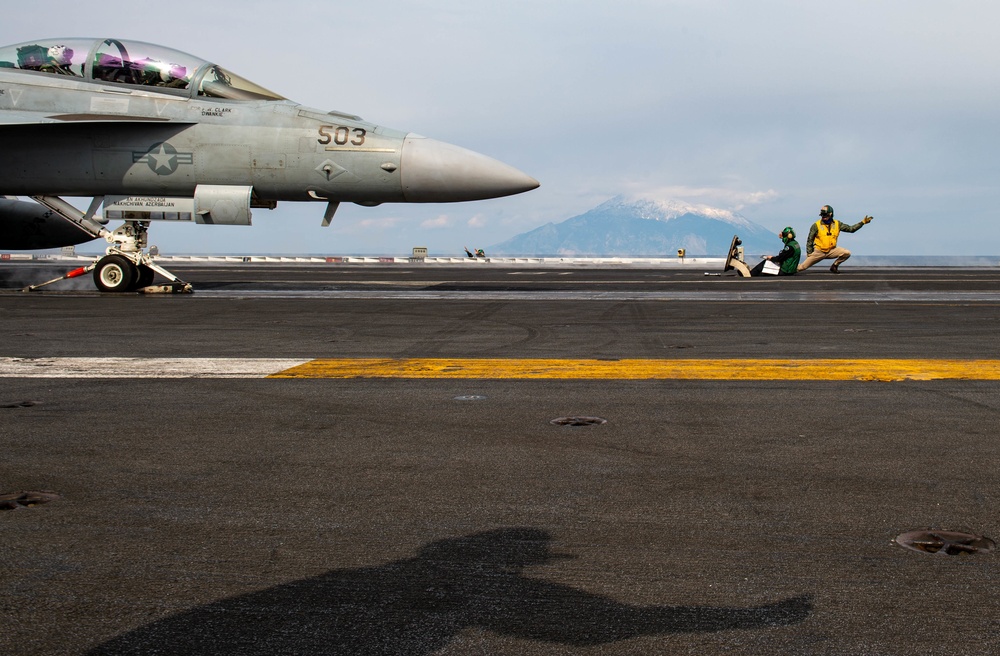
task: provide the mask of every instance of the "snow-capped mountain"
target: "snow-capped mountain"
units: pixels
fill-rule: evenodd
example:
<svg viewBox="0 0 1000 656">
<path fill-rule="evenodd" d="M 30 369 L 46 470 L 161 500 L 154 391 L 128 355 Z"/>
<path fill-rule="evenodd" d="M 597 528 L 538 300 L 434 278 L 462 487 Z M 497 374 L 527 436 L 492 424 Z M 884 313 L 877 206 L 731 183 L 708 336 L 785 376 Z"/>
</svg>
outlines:
<svg viewBox="0 0 1000 656">
<path fill-rule="evenodd" d="M 734 234 L 738 234 L 742 240 L 747 257 L 780 251 L 782 243 L 775 233 L 732 211 L 670 200 L 630 199 L 620 195 L 583 214 L 558 223 L 550 223 L 490 247 L 487 253 L 499 255 L 544 256 L 593 256 L 674 257 L 682 247 L 689 256 L 724 256 Z"/>
</svg>

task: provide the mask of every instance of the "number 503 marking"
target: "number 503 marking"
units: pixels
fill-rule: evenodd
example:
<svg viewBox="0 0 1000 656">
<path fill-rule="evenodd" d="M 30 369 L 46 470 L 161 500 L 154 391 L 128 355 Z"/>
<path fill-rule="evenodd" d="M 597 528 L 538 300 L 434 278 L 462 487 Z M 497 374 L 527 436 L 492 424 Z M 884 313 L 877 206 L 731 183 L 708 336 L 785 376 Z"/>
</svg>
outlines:
<svg viewBox="0 0 1000 656">
<path fill-rule="evenodd" d="M 325 145 L 332 143 L 342 146 L 349 144 L 356 146 L 362 146 L 365 142 L 367 131 L 361 128 L 356 128 L 352 129 L 342 126 L 336 126 L 324 125 L 319 127 L 319 134 L 318 143 Z"/>
</svg>

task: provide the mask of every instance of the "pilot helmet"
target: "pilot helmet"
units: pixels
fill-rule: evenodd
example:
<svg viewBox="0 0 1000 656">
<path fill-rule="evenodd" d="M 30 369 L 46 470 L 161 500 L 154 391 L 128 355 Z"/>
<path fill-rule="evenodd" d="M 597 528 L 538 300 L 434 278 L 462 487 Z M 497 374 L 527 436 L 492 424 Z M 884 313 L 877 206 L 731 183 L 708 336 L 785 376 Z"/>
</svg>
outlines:
<svg viewBox="0 0 1000 656">
<path fill-rule="evenodd" d="M 73 50 L 61 44 L 59 45 L 54 45 L 48 48 L 47 54 L 50 59 L 59 64 L 70 64 L 73 53 Z"/>
<path fill-rule="evenodd" d="M 159 73 L 161 80 L 165 83 L 185 78 L 187 73 L 186 67 L 173 63 L 171 63 L 161 68 Z"/>
</svg>

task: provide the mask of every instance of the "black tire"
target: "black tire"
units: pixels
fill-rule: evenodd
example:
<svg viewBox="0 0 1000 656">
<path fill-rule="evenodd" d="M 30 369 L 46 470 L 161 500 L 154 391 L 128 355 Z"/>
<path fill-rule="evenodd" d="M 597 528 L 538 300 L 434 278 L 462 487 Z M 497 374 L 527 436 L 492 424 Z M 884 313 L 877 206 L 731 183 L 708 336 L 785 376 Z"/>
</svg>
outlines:
<svg viewBox="0 0 1000 656">
<path fill-rule="evenodd" d="M 112 292 L 117 293 L 124 292 L 134 289 L 134 285 L 139 275 L 137 267 L 126 258 L 119 255 L 109 255 L 100 260 L 94 270 L 93 276 L 95 284 L 101 292 Z"/>
<path fill-rule="evenodd" d="M 154 270 L 145 265 L 139 265 L 137 278 L 133 288 L 137 290 L 144 288 L 152 284 L 155 276 Z"/>
</svg>

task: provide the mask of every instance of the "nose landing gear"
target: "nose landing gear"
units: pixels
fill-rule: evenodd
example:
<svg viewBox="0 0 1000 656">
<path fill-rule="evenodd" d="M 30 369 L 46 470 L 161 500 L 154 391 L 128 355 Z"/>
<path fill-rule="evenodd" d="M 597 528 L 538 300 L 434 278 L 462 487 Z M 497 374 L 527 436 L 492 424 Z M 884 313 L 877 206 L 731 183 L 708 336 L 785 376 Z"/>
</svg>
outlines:
<svg viewBox="0 0 1000 656">
<path fill-rule="evenodd" d="M 182 281 L 170 272 L 154 263 L 150 255 L 146 254 L 144 250 L 148 243 L 148 221 L 128 221 L 105 238 L 113 244 L 106 250 L 107 254 L 96 262 L 93 275 L 95 284 L 101 292 L 117 292 L 142 291 L 147 293 L 156 292 L 192 292 L 191 285 Z M 152 287 L 152 283 L 157 272 L 170 281 L 169 285 Z"/>
<path fill-rule="evenodd" d="M 29 292 L 62 280 L 78 277 L 92 271 L 94 282 L 99 291 L 114 293 L 130 292 L 155 293 L 189 293 L 193 291 L 190 283 L 183 282 L 176 276 L 164 268 L 154 263 L 150 255 L 143 252 L 139 246 L 129 251 L 131 241 L 116 241 L 115 245 L 107 248 L 107 254 L 91 264 L 74 270 L 58 278 L 35 285 L 25 287 L 22 291 Z M 145 233 L 146 227 L 137 225 L 129 228 L 129 232 L 134 233 L 140 240 L 134 243 L 145 243 Z M 152 285 L 157 272 L 170 282 L 162 285 Z M 121 229 L 112 234 L 118 234 Z"/>
<path fill-rule="evenodd" d="M 93 275 L 95 284 L 101 292 L 122 292 L 144 290 L 152 285 L 156 272 L 160 273 L 171 280 L 171 291 L 190 291 L 190 284 L 181 282 L 164 269 L 143 261 L 149 256 L 140 256 L 138 264 L 123 254 L 115 254 L 102 257 L 95 265 Z M 172 289 L 180 285 L 182 289 Z M 154 291 L 167 291 L 158 289 Z"/>
<path fill-rule="evenodd" d="M 131 253 L 109 248 L 109 254 L 101 258 L 95 263 L 93 273 L 94 283 L 100 291 L 114 293 L 140 291 L 145 293 L 192 292 L 191 284 L 182 281 L 170 272 L 154 263 L 149 256 L 141 252 Z M 169 283 L 165 285 L 152 285 L 157 273 L 168 279 Z"/>
<path fill-rule="evenodd" d="M 103 196 L 94 198 L 88 211 L 82 212 L 60 198 L 53 196 L 33 196 L 32 199 L 96 238 L 103 238 L 110 244 L 105 255 L 89 265 L 74 270 L 58 278 L 23 288 L 27 292 L 63 280 L 77 277 L 92 271 L 95 285 L 102 292 L 124 292 L 141 291 L 145 293 L 165 293 L 192 292 L 192 286 L 153 262 L 152 256 L 144 251 L 148 243 L 148 231 L 149 221 L 129 220 L 111 233 L 95 217 L 96 210 L 104 200 Z M 165 285 L 152 285 L 156 274 L 160 274 L 170 282 Z"/>
</svg>

